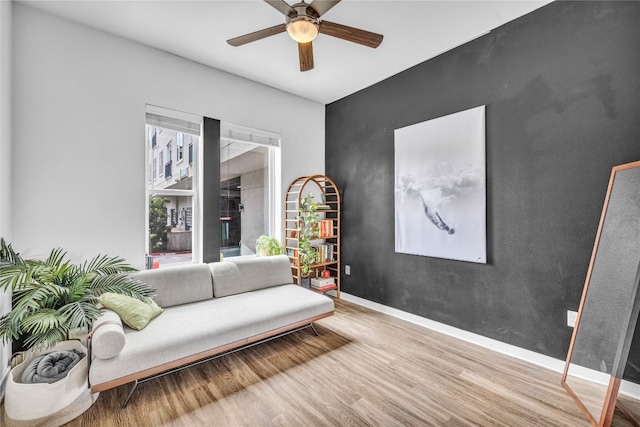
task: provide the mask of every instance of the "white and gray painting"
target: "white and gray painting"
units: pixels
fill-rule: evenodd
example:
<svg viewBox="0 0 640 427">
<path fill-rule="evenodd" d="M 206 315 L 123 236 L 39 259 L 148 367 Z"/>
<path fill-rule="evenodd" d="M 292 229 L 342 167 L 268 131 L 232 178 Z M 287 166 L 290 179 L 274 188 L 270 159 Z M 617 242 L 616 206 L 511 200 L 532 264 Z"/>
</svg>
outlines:
<svg viewBox="0 0 640 427">
<path fill-rule="evenodd" d="M 485 159 L 485 105 L 395 130 L 395 252 L 482 263 L 486 263 L 486 182 Z"/>
</svg>

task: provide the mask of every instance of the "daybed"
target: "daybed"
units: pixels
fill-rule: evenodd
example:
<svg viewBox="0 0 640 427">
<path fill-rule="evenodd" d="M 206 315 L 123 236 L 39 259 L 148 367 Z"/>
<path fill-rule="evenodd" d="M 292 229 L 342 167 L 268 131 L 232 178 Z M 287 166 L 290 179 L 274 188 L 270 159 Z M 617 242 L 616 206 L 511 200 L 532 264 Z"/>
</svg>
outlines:
<svg viewBox="0 0 640 427">
<path fill-rule="evenodd" d="M 89 378 L 92 393 L 99 392 L 128 383 L 135 383 L 124 406 L 139 383 L 190 364 L 286 333 L 309 327 L 316 333 L 313 322 L 333 314 L 334 304 L 331 298 L 293 284 L 289 260 L 286 255 L 265 257 L 242 257 L 209 264 L 193 264 L 136 272 L 134 276 L 158 290 L 154 300 L 165 311 L 139 331 L 122 325 L 117 314 L 107 309 L 95 323 L 90 343 L 91 359 Z"/>
</svg>

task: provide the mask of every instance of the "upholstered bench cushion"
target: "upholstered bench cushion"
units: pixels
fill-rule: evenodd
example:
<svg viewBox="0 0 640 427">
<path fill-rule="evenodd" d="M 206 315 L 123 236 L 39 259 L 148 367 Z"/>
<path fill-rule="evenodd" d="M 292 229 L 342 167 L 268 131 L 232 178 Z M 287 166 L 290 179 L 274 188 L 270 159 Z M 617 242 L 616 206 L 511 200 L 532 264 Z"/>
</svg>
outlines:
<svg viewBox="0 0 640 427">
<path fill-rule="evenodd" d="M 278 256 L 256 257 L 236 257 L 220 262 L 209 264 L 213 278 L 213 284 L 214 296 L 217 298 L 280 285 L 293 283 L 291 268 L 289 258 L 283 254 Z"/>
<path fill-rule="evenodd" d="M 245 293 L 166 308 L 164 313 L 152 321 L 145 329 L 138 331 L 125 327 L 126 345 L 117 357 L 105 360 L 94 359 L 90 371 L 90 380 L 93 387 L 97 385 L 187 357 L 218 347 L 262 334 L 318 316 L 333 312 L 334 304 L 330 298 L 295 285 L 283 285 Z"/>
<path fill-rule="evenodd" d="M 213 298 L 213 292 L 211 272 L 208 264 L 186 264 L 184 265 L 164 267 L 160 269 L 148 270 L 136 272 L 132 276 L 146 283 L 157 290 L 156 295 L 152 298 L 160 307 L 164 308 Z"/>
</svg>

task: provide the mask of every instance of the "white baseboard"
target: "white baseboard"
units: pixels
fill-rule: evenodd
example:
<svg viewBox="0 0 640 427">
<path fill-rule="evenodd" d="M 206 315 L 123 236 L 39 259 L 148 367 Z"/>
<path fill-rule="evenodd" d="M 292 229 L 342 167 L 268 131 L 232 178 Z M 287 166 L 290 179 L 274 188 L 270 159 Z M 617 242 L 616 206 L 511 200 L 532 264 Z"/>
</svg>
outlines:
<svg viewBox="0 0 640 427">
<path fill-rule="evenodd" d="M 640 384 L 633 383 L 628 381 L 622 380 L 619 391 L 620 394 L 630 397 L 637 400 L 640 400 Z"/>
<path fill-rule="evenodd" d="M 345 300 L 407 321 L 467 342 L 522 360 L 559 373 L 563 373 L 566 360 L 561 360 L 512 345 L 435 321 L 410 313 L 364 299 L 341 291 L 341 298 Z M 620 387 L 619 393 L 640 400 L 640 384 L 638 384 L 623 380 Z M 587 373 L 583 377 L 590 379 Z"/>
</svg>

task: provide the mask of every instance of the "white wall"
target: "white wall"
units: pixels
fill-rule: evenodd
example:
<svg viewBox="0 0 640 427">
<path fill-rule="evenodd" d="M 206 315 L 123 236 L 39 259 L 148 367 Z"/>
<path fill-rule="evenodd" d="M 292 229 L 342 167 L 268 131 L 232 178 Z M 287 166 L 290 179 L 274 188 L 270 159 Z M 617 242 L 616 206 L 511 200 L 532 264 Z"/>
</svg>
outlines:
<svg viewBox="0 0 640 427">
<path fill-rule="evenodd" d="M 11 58 L 12 2 L 0 1 L 0 237 L 4 237 L 8 240 L 11 239 L 11 114 Z M 3 384 L 3 380 L 8 372 L 9 359 L 11 354 L 10 345 L 4 345 L 0 344 L 0 384 Z M 0 292 L 0 316 L 11 310 L 11 300 L 9 291 Z M 0 385 L 0 400 L 4 395 L 4 387 Z"/>
<path fill-rule="evenodd" d="M 14 89 L 14 117 L 13 246 L 27 256 L 45 255 L 52 248 L 58 246 L 67 249 L 74 260 L 81 260 L 99 253 L 122 256 L 139 269 L 143 266 L 144 246 L 144 111 L 147 103 L 219 119 L 279 133 L 282 137 L 282 194 L 291 180 L 299 176 L 324 172 L 324 105 L 317 103 L 204 66 L 161 51 L 79 25 L 36 10 L 22 4 L 14 4 Z"/>
</svg>

